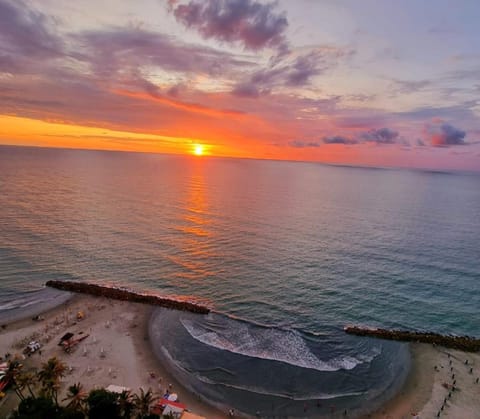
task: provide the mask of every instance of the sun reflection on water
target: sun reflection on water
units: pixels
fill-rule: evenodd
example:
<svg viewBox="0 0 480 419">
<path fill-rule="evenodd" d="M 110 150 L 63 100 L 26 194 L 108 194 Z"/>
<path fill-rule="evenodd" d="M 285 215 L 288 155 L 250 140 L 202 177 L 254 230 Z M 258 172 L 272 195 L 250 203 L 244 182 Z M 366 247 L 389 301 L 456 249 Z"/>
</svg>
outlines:
<svg viewBox="0 0 480 419">
<path fill-rule="evenodd" d="M 212 249 L 211 241 L 215 235 L 213 218 L 209 198 L 209 193 L 204 171 L 206 163 L 203 159 L 192 163 L 188 167 L 191 172 L 185 190 L 185 194 L 182 205 L 179 209 L 180 213 L 177 224 L 172 228 L 179 233 L 174 245 L 176 251 L 167 258 L 179 268 L 174 277 L 189 280 L 200 280 L 207 277 L 215 276 L 218 272 L 212 271 L 210 260 L 217 256 Z"/>
</svg>

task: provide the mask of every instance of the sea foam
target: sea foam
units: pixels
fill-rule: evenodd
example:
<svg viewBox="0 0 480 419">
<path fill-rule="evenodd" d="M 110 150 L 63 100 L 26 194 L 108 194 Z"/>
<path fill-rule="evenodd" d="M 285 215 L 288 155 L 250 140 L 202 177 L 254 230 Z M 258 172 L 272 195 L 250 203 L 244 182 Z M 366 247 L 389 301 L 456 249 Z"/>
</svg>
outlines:
<svg viewBox="0 0 480 419">
<path fill-rule="evenodd" d="M 233 321 L 215 314 L 208 315 L 211 321 L 204 323 L 190 319 L 182 318 L 181 322 L 183 326 L 193 338 L 205 344 L 215 348 L 246 356 L 286 363 L 294 366 L 324 371 L 352 370 L 359 364 L 373 360 L 380 352 L 374 347 L 369 354 L 339 357 L 326 360 L 319 359 L 310 349 L 299 331 L 274 328 L 266 328 L 255 326 L 243 321 Z"/>
</svg>

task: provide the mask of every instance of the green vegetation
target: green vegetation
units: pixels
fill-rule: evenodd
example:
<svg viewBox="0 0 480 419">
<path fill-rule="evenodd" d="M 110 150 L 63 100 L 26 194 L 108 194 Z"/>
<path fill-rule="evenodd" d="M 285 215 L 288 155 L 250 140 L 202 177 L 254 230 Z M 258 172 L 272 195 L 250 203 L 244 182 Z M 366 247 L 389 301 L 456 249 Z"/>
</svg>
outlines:
<svg viewBox="0 0 480 419">
<path fill-rule="evenodd" d="M 154 419 L 160 416 L 150 413 L 150 408 L 157 399 L 150 388 L 145 392 L 142 388 L 137 395 L 127 390 L 119 394 L 110 392 L 104 389 L 95 389 L 87 393 L 80 382 L 72 385 L 67 389 L 66 397 L 59 402 L 58 398 L 61 378 L 65 375 L 67 368 L 66 364 L 54 357 L 43 364 L 40 370 L 23 371 L 23 365 L 16 360 L 9 361 L 6 377 L 14 391 L 20 400 L 20 404 L 11 417 L 15 419 Z"/>
</svg>

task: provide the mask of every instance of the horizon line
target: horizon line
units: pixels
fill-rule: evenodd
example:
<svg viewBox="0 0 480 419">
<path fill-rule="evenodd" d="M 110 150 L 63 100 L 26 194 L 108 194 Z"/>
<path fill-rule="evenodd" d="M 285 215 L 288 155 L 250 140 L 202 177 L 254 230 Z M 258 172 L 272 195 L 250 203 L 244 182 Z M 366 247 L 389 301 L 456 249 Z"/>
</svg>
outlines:
<svg viewBox="0 0 480 419">
<path fill-rule="evenodd" d="M 480 176 L 480 167 L 478 171 L 472 170 L 447 169 L 439 168 L 418 167 L 398 166 L 376 166 L 362 165 L 350 163 L 337 163 L 309 160 L 281 159 L 264 157 L 232 156 L 224 156 L 210 155 L 196 156 L 184 153 L 173 153 L 152 151 L 134 150 L 106 149 L 72 147 L 62 146 L 51 146 L 26 144 L 18 144 L 0 143 L 0 147 L 7 147 L 26 148 L 50 150 L 79 151 L 109 152 L 120 153 L 127 153 L 155 155 L 174 156 L 195 159 L 195 160 L 210 159 L 226 159 L 243 160 L 266 161 L 311 164 L 315 164 L 332 167 L 343 168 L 378 170 L 383 170 L 387 171 L 392 170 L 405 171 L 426 172 L 434 174 L 473 175 Z"/>
</svg>

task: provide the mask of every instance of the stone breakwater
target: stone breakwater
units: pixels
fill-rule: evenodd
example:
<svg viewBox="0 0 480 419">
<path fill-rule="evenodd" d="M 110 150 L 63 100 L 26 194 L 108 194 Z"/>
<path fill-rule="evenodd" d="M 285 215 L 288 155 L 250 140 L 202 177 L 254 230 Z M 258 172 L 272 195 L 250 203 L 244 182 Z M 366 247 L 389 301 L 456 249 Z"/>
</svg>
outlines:
<svg viewBox="0 0 480 419">
<path fill-rule="evenodd" d="M 428 343 L 469 352 L 476 352 L 480 351 L 480 339 L 467 336 L 461 336 L 443 335 L 435 333 L 395 330 L 391 330 L 374 328 L 370 328 L 354 326 L 347 326 L 343 329 L 346 333 L 356 335 L 373 337 L 390 340 L 405 341 Z"/>
<path fill-rule="evenodd" d="M 68 281 L 49 280 L 46 284 L 46 286 L 69 292 L 81 293 L 113 299 L 148 304 L 173 309 L 191 312 L 201 314 L 207 314 L 211 311 L 208 307 L 186 301 L 183 301 L 151 294 L 141 294 L 124 289 L 104 286 L 90 283 L 83 283 Z"/>
</svg>

